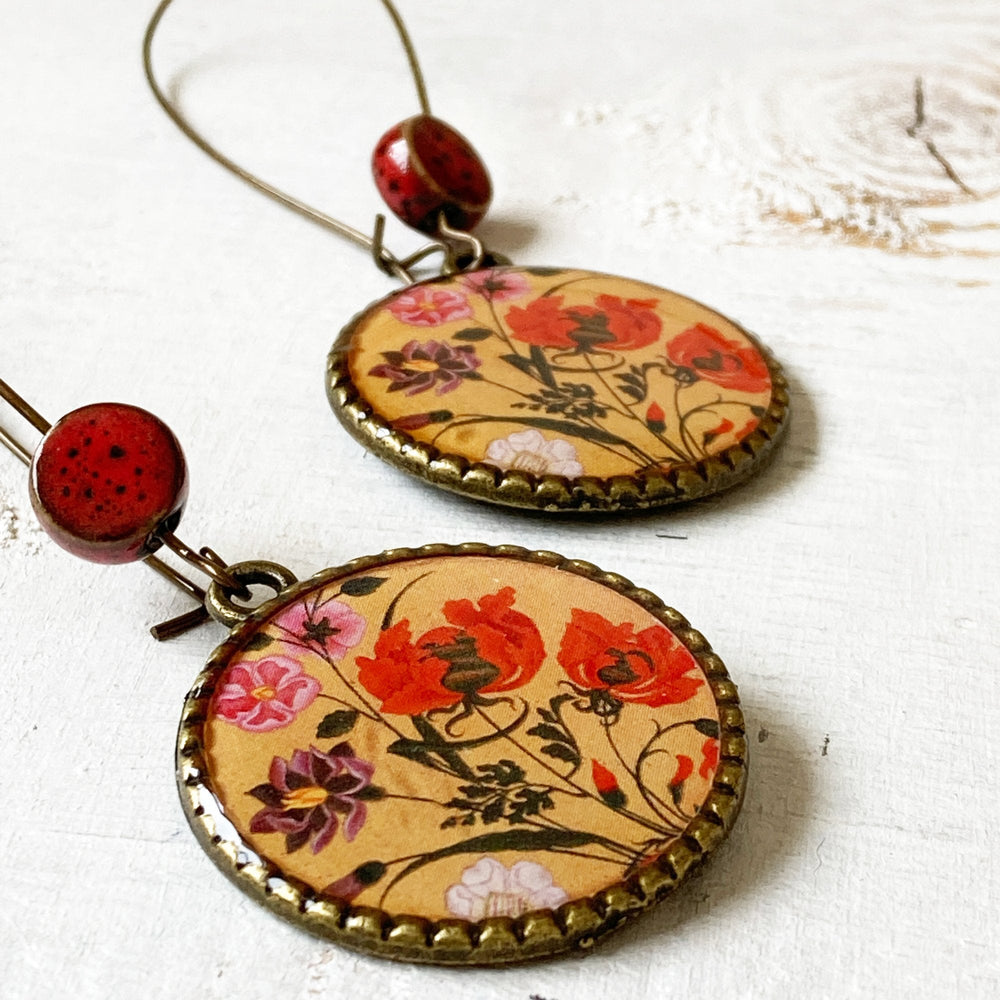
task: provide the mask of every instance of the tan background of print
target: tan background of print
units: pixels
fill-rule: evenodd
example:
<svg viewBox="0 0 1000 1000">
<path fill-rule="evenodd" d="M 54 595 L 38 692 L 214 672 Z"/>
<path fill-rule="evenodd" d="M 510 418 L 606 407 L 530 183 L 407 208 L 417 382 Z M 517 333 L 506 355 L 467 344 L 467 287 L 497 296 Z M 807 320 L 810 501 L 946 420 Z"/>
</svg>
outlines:
<svg viewBox="0 0 1000 1000">
<path fill-rule="evenodd" d="M 597 294 L 607 294 L 626 299 L 657 299 L 656 312 L 663 324 L 658 340 L 642 348 L 615 352 L 625 362 L 607 374 L 608 383 L 615 386 L 614 373 L 628 371 L 630 365 L 663 358 L 666 343 L 676 335 L 700 322 L 717 329 L 726 339 L 753 346 L 740 327 L 700 303 L 651 284 L 580 270 L 569 270 L 543 277 L 517 267 L 498 270 L 523 276 L 532 288 L 528 294 L 491 303 L 463 283 L 461 276 L 435 280 L 429 287 L 449 289 L 466 295 L 474 315 L 433 326 L 407 325 L 387 308 L 391 298 L 380 301 L 362 315 L 354 331 L 350 361 L 351 376 L 362 398 L 390 423 L 402 417 L 440 409 L 450 410 L 458 416 L 468 414 L 563 418 L 556 414 L 510 408 L 527 400 L 506 388 L 534 394 L 545 387 L 499 358 L 511 349 L 496 336 L 473 344 L 482 365 L 475 371 L 490 381 L 464 380 L 458 388 L 437 395 L 438 385 L 409 397 L 404 390 L 389 393 L 390 379 L 368 374 L 384 361 L 383 352 L 400 349 L 410 341 L 440 340 L 458 346 L 450 337 L 468 326 L 496 329 L 499 320 L 509 336 L 511 331 L 503 319 L 512 306 L 524 307 L 556 285 L 564 308 L 593 304 Z M 737 434 L 751 417 L 748 405 L 769 406 L 771 390 L 758 393 L 739 392 L 702 380 L 682 389 L 679 396 L 686 410 L 720 400 L 719 405 L 692 418 L 687 427 L 699 445 L 705 432 L 717 427 L 725 416 L 733 421 L 734 430 L 717 436 L 705 447 L 705 455 L 715 455 L 738 442 Z M 482 461 L 490 442 L 528 428 L 513 421 L 466 425 L 441 433 L 444 423 L 406 432 L 419 441 L 474 462 Z M 551 430 L 540 431 L 546 439 L 568 439 L 577 450 L 586 475 L 605 477 L 635 473 L 637 464 L 633 457 L 615 455 L 598 445 Z M 665 414 L 668 439 L 678 441 L 678 418 L 673 406 L 674 381 L 661 373 L 649 371 L 649 398 L 630 407 L 642 418 L 651 402 L 658 402 Z M 599 426 L 661 457 L 663 449 L 644 425 L 610 412 Z M 610 402 L 608 391 L 589 371 L 555 372 L 557 382 L 583 382 L 593 385 L 598 401 Z M 511 337 L 519 353 L 527 357 L 530 345 Z M 546 349 L 550 359 L 559 351 Z M 584 367 L 578 358 L 572 365 Z"/>
<path fill-rule="evenodd" d="M 1000 995 L 1000 800 L 990 786 L 1000 769 L 997 568 L 1000 480 L 1000 266 L 1000 4 L 973 0 L 669 3 L 659 0 L 508 0 L 501 6 L 454 0 L 400 3 L 428 78 L 432 108 L 474 142 L 495 179 L 495 207 L 477 231 L 490 248 L 518 259 L 628 274 L 685 292 L 759 333 L 787 369 L 795 414 L 767 472 L 713 500 L 615 521 L 528 516 L 443 493 L 369 455 L 332 418 L 323 389 L 323 361 L 337 332 L 363 307 L 398 287 L 357 248 L 247 189 L 188 144 L 143 88 L 137 49 L 153 0 L 3 6 L 0 318 L 4 378 L 49 419 L 98 399 L 137 403 L 164 418 L 184 445 L 192 491 L 179 536 L 232 559 L 275 558 L 302 577 L 360 554 L 441 541 L 514 542 L 589 560 L 661 595 L 709 635 L 740 686 L 752 759 L 747 799 L 733 835 L 698 877 L 586 958 L 483 971 L 413 968 L 364 957 L 288 925 L 233 887 L 197 845 L 180 808 L 171 767 L 182 700 L 225 630 L 212 624 L 166 644 L 149 641 L 144 629 L 193 606 L 143 567 L 102 567 L 76 560 L 50 542 L 33 519 L 23 465 L 0 450 L 0 619 L 4 672 L 0 988 L 5 999 L 294 1000 L 373 996 L 381 1000 L 578 1000 L 694 998 L 936 1000 Z M 378 3 L 174 0 L 153 57 L 161 79 L 214 144 L 280 187 L 369 232 L 380 204 L 367 162 L 381 132 L 415 110 L 403 54 Z M 401 257 L 425 242 L 390 218 L 386 242 Z M 37 437 L 9 412 L 0 423 L 32 448 Z M 931 143 L 978 197 L 963 193 L 927 148 Z M 925 123 L 916 129 L 915 79 L 923 82 Z"/>
<path fill-rule="evenodd" d="M 367 821 L 353 843 L 346 842 L 341 829 L 328 847 L 315 856 L 308 846 L 287 856 L 282 834 L 249 835 L 249 821 L 262 805 L 246 791 L 267 780 L 272 758 L 314 745 L 324 751 L 347 739 L 357 756 L 375 763 L 374 783 L 394 795 L 412 795 L 444 802 L 458 794 L 459 781 L 384 750 L 397 736 L 361 716 L 351 734 L 335 739 L 316 739 L 316 727 L 325 714 L 342 707 L 320 696 L 288 726 L 268 733 L 250 733 L 214 715 L 204 725 L 212 782 L 229 818 L 252 848 L 319 890 L 366 861 L 390 859 L 438 848 L 478 835 L 514 829 L 505 822 L 440 829 L 441 821 L 455 812 L 434 804 L 389 798 L 368 803 Z M 567 677 L 555 658 L 571 608 L 579 607 L 602 614 L 615 625 L 630 620 L 637 630 L 659 624 L 649 613 L 609 588 L 561 570 L 507 559 L 463 556 L 429 558 L 375 568 L 362 574 L 389 577 L 379 590 L 365 598 L 340 598 L 364 616 L 369 625 L 360 643 L 339 664 L 350 681 L 356 678 L 355 656 L 371 656 L 385 608 L 406 584 L 429 572 L 402 597 L 393 621 L 409 620 L 414 640 L 428 629 L 447 623 L 441 611 L 444 601 L 466 597 L 478 605 L 479 598 L 508 586 L 516 588 L 514 609 L 530 615 L 540 630 L 548 656 L 531 683 L 507 693 L 518 702 L 518 709 L 498 704 L 489 713 L 501 726 L 515 721 L 522 697 L 533 707 L 514 738 L 537 753 L 543 741 L 524 732 L 540 720 L 533 708 L 567 689 L 557 685 Z M 383 903 L 390 912 L 446 917 L 443 892 L 483 855 L 465 854 L 427 865 L 394 887 Z M 704 682 L 692 700 L 655 709 L 638 704 L 626 705 L 613 733 L 623 757 L 631 763 L 654 730 L 654 720 L 662 726 L 687 719 L 718 718 L 709 686 Z M 621 878 L 624 865 L 547 852 L 510 851 L 496 855 L 508 868 L 519 860 L 534 860 L 549 869 L 571 898 L 589 895 Z M 597 801 L 554 795 L 556 808 L 545 813 L 569 828 L 593 831 L 630 847 L 655 834 Z M 582 764 L 574 780 L 592 793 L 591 758 L 597 759 L 617 775 L 631 810 L 654 819 L 603 736 L 594 716 L 564 707 L 564 715 L 581 746 Z M 657 754 L 644 772 L 645 784 L 670 802 L 667 786 L 676 766 L 674 753 L 684 753 L 694 760 L 695 774 L 688 780 L 681 805 L 688 817 L 697 810 L 711 783 L 697 776 L 705 736 L 686 726 L 669 735 L 670 754 Z M 325 692 L 352 699 L 321 657 L 276 643 L 238 658 L 243 662 L 280 654 L 301 658 L 306 671 L 322 682 Z M 511 759 L 524 766 L 529 779 L 562 784 L 502 737 L 465 755 L 471 765 Z M 490 732 L 483 720 L 472 718 L 460 724 L 455 736 L 466 739 Z M 358 904 L 382 905 L 381 892 L 401 866 L 357 899 Z M 388 717 L 407 738 L 418 736 L 405 716 Z M 378 700 L 357 685 L 368 701 L 377 708 Z M 449 716 L 434 717 L 439 732 Z M 689 675 L 703 676 L 696 664 Z M 340 581 L 327 587 L 333 595 Z M 661 853 L 664 842 L 650 852 Z"/>
</svg>

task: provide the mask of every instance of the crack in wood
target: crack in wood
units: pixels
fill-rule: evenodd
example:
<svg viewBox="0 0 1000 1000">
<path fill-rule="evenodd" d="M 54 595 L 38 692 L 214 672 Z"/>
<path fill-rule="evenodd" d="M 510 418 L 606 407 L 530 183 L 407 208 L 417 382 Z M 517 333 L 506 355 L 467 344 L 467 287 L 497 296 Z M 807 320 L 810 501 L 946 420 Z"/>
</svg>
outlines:
<svg viewBox="0 0 1000 1000">
<path fill-rule="evenodd" d="M 973 197 L 977 197 L 976 192 L 965 184 L 945 156 L 940 152 L 932 139 L 918 134 L 923 128 L 926 123 L 925 106 L 925 96 L 922 77 L 916 76 L 914 87 L 914 102 L 915 114 L 914 121 L 906 130 L 908 136 L 922 142 L 927 151 L 939 164 L 948 178 L 964 193 Z"/>
</svg>

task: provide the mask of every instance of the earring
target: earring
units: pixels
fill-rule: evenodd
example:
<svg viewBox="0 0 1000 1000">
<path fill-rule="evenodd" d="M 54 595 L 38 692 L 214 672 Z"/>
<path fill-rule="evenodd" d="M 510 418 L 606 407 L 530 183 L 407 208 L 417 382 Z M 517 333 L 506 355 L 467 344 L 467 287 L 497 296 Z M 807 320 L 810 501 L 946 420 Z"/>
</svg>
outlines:
<svg viewBox="0 0 1000 1000">
<path fill-rule="evenodd" d="M 162 0 L 148 26 L 143 49 L 147 80 L 161 106 L 182 131 L 212 158 L 263 193 L 368 250 L 378 267 L 405 286 L 369 306 L 345 326 L 328 357 L 327 393 L 338 419 L 361 444 L 389 463 L 445 489 L 497 504 L 549 511 L 618 511 L 665 506 L 714 494 L 746 479 L 765 464 L 788 424 L 789 395 L 780 365 L 753 335 L 715 311 L 680 294 L 639 281 L 574 268 L 519 266 L 485 248 L 471 231 L 488 211 L 492 193 L 487 169 L 467 139 L 432 114 L 416 55 L 402 20 L 390 0 L 381 0 L 405 46 L 421 111 L 388 130 L 375 144 L 371 167 L 378 190 L 394 215 L 433 240 L 401 259 L 384 245 L 385 218 L 378 216 L 372 237 L 297 200 L 247 171 L 213 147 L 187 121 L 157 83 L 151 60 L 152 39 L 171 0 Z M 440 274 L 417 281 L 413 269 L 432 254 L 442 254 Z"/>
<path fill-rule="evenodd" d="M 46 533 L 71 553 L 102 564 L 141 560 L 200 602 L 199 608 L 152 630 L 157 639 L 175 636 L 211 617 L 231 630 L 196 680 L 184 704 L 177 740 L 177 784 L 194 835 L 218 867 L 243 891 L 279 915 L 322 937 L 378 956 L 420 962 L 493 965 L 584 949 L 668 894 L 724 840 L 739 812 L 746 773 L 746 741 L 736 688 L 704 637 L 651 593 L 585 562 L 513 546 L 433 545 L 361 557 L 300 582 L 280 564 L 260 560 L 228 564 L 210 548 L 192 549 L 175 537 L 187 495 L 187 468 L 174 434 L 150 412 L 122 404 L 84 405 L 52 425 L 2 381 L 0 396 L 44 436 L 33 455 L 14 437 L 0 430 L 0 441 L 30 466 L 30 500 Z M 166 548 L 210 578 L 204 590 L 154 554 Z M 270 588 L 275 596 L 250 611 L 251 586 Z"/>
</svg>

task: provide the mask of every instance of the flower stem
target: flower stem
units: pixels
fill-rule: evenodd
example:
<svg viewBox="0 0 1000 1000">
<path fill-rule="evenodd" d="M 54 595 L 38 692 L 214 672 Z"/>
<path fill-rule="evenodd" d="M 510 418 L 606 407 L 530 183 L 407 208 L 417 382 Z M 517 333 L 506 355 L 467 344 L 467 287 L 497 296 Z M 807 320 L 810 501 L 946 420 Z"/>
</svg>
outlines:
<svg viewBox="0 0 1000 1000">
<path fill-rule="evenodd" d="M 610 808 L 599 795 L 586 789 L 571 778 L 560 774 L 557 770 L 520 743 L 509 733 L 504 733 L 500 726 L 485 713 L 482 708 L 477 706 L 476 711 L 494 730 L 502 735 L 523 754 L 570 787 L 575 790 L 576 797 L 583 797 L 591 799 L 606 808 Z M 641 825 L 662 835 L 672 834 L 673 830 L 668 830 L 626 809 L 613 809 L 615 813 L 624 816 Z"/>
</svg>

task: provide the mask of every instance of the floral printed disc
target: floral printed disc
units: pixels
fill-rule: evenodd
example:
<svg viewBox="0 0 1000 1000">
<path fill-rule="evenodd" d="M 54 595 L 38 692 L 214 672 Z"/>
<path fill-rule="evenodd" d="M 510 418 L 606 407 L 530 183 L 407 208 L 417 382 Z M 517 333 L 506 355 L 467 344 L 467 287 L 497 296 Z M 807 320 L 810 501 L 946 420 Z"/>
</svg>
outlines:
<svg viewBox="0 0 1000 1000">
<path fill-rule="evenodd" d="M 360 560 L 289 589 L 258 611 L 216 652 L 188 699 L 179 737 L 179 783 L 190 821 L 216 862 L 245 889 L 318 934 L 391 957 L 447 963 L 495 963 L 588 946 L 601 934 L 664 895 L 725 836 L 739 809 L 745 748 L 736 692 L 720 660 L 680 615 L 618 576 L 547 553 L 469 545 L 398 551 Z"/>
<path fill-rule="evenodd" d="M 555 510 L 611 510 L 664 505 L 714 493 L 744 479 L 762 462 L 783 429 L 789 400 L 780 367 L 754 337 L 718 313 L 673 292 L 628 279 L 584 271 L 553 268 L 495 267 L 412 285 L 370 306 L 345 329 L 330 355 L 328 391 L 336 413 L 351 433 L 385 459 L 444 487 L 498 503 Z"/>
</svg>

